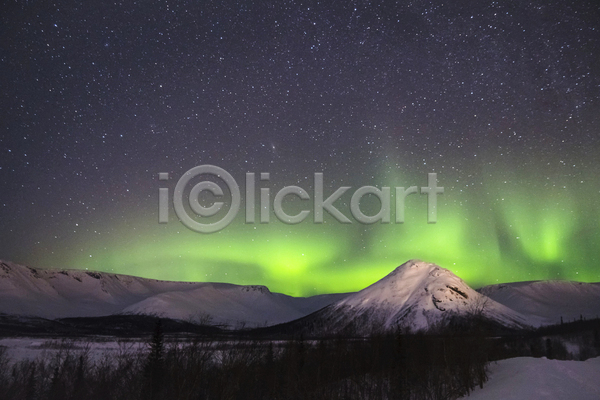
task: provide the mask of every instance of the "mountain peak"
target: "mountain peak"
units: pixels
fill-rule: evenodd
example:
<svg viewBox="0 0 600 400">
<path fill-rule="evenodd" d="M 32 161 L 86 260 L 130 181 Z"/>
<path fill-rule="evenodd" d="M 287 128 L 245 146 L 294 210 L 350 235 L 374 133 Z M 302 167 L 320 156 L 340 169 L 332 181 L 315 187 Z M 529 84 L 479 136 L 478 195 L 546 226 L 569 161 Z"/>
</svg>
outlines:
<svg viewBox="0 0 600 400">
<path fill-rule="evenodd" d="M 389 274 L 368 287 L 333 304 L 324 311 L 341 326 L 348 326 L 357 333 L 362 334 L 361 329 L 375 326 L 385 330 L 400 328 L 409 328 L 413 330 L 428 329 L 455 316 L 467 316 L 477 313 L 507 325 L 525 325 L 525 320 L 522 316 L 478 293 L 452 272 L 435 264 L 413 259 L 406 262 L 395 269 Z"/>
<path fill-rule="evenodd" d="M 364 289 L 341 301 L 346 305 L 354 307 L 361 307 L 376 304 L 381 307 L 397 308 L 418 300 L 422 306 L 432 306 L 426 308 L 436 308 L 438 298 L 445 298 L 441 292 L 459 294 L 448 301 L 455 301 L 456 304 L 469 298 L 467 292 L 474 291 L 452 272 L 437 265 L 419 260 L 410 260 L 398 267 L 385 277 Z M 431 297 L 434 299 L 429 303 L 420 297 Z"/>
<path fill-rule="evenodd" d="M 380 282 L 393 277 L 400 276 L 405 277 L 406 275 L 415 276 L 420 276 L 423 278 L 429 277 L 434 278 L 438 277 L 442 274 L 446 274 L 457 277 L 454 273 L 433 263 L 426 262 L 418 259 L 412 259 L 397 267 L 389 274 L 380 280 Z"/>
<path fill-rule="evenodd" d="M 428 263 L 418 259 L 412 259 L 410 260 L 409 260 L 397 267 L 389 274 L 386 276 L 394 275 L 400 273 L 402 273 L 409 269 L 422 269 L 435 264 Z"/>
</svg>

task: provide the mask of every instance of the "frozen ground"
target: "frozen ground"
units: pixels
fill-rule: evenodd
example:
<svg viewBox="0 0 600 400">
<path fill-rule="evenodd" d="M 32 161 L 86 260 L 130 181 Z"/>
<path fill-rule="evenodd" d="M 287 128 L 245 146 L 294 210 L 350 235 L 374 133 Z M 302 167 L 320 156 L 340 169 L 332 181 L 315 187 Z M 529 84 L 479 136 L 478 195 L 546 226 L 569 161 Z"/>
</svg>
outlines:
<svg viewBox="0 0 600 400">
<path fill-rule="evenodd" d="M 72 339 L 66 340 L 46 338 L 34 338 L 23 337 L 19 338 L 6 338 L 0 339 L 0 347 L 6 347 L 6 355 L 12 364 L 24 360 L 33 360 L 42 358 L 46 358 L 50 359 L 60 352 L 68 351 L 78 355 L 82 352 L 87 353 L 91 361 L 99 361 L 105 357 L 112 358 L 116 356 L 136 353 L 147 350 L 147 342 L 140 339 L 133 339 L 129 340 L 99 337 L 95 339 L 74 340 Z"/>
<path fill-rule="evenodd" d="M 520 357 L 499 361 L 490 365 L 490 378 L 483 389 L 477 388 L 470 396 L 463 398 L 470 400 L 573 400 L 600 400 L 600 357 L 582 361 L 562 361 L 543 358 Z M 123 355 L 134 355 L 147 350 L 147 343 L 141 339 L 116 340 L 110 337 L 98 337 L 93 340 L 89 338 L 82 340 L 70 340 L 64 341 L 45 338 L 8 338 L 0 339 L 0 346 L 5 347 L 11 363 L 29 359 L 30 360 L 45 358 L 49 360 L 66 349 L 77 354 L 82 351 L 87 352 L 91 361 L 100 361 L 104 359 L 114 359 Z"/>
<path fill-rule="evenodd" d="M 489 381 L 485 384 L 483 389 L 478 388 L 469 396 L 463 399 L 476 400 L 538 400 L 542 399 L 555 400 L 600 400 L 600 358 L 595 358 L 584 361 L 568 361 L 550 360 L 543 358 L 520 357 L 500 361 L 490 365 L 491 372 Z"/>
<path fill-rule="evenodd" d="M 4 338 L 0 339 L 0 349 L 6 348 L 5 356 L 8 360 L 10 365 L 26 360 L 40 360 L 49 361 L 58 356 L 65 357 L 68 353 L 77 357 L 85 354 L 90 362 L 94 363 L 107 361 L 113 362 L 125 357 L 145 356 L 149 350 L 148 338 L 118 338 L 110 336 L 97 336 L 93 337 L 63 339 L 57 338 L 30 337 Z M 267 346 L 268 343 L 239 341 L 214 341 L 208 340 L 196 343 L 201 350 L 209 352 L 215 362 L 220 362 L 230 349 L 249 346 Z M 165 347 L 192 345 L 192 342 L 184 338 L 176 338 L 165 336 Z M 278 347 L 286 343 L 285 341 L 272 341 L 276 352 Z"/>
</svg>

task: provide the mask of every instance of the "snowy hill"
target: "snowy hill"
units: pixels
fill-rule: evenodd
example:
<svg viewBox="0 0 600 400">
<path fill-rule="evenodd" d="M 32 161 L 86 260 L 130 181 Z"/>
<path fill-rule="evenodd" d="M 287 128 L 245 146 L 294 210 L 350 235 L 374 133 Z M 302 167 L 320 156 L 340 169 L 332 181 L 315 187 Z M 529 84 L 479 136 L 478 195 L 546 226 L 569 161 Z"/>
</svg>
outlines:
<svg viewBox="0 0 600 400">
<path fill-rule="evenodd" d="M 508 307 L 521 313 L 538 317 L 542 324 L 553 324 L 560 323 L 561 316 L 566 323 L 582 317 L 587 318 L 600 318 L 600 283 L 587 283 L 564 281 L 535 281 L 533 282 L 521 282 L 493 285 L 480 288 L 479 292 Z"/>
<path fill-rule="evenodd" d="M 305 318 L 303 322 L 318 331 L 331 333 L 338 332 L 362 335 L 377 331 L 389 331 L 399 327 L 416 331 L 429 329 L 445 322 L 454 317 L 480 317 L 510 327 L 523 327 L 530 326 L 529 318 L 478 293 L 450 271 L 433 264 L 415 260 L 411 260 L 400 266 L 384 278 L 368 287 L 341 300 Z"/>
<path fill-rule="evenodd" d="M 171 291 L 151 296 L 122 310 L 127 313 L 160 315 L 175 319 L 202 321 L 218 325 L 229 325 L 233 327 L 254 326 L 267 326 L 297 319 L 323 307 L 346 295 L 322 295 L 309 298 L 297 298 L 277 293 L 271 293 L 266 286 L 243 286 L 221 283 L 206 283 L 199 287 L 183 291 Z"/>
<path fill-rule="evenodd" d="M 130 276 L 77 270 L 54 270 L 36 269 L 0 260 L 0 313 L 41 317 L 51 319 L 71 317 L 92 317 L 125 313 L 158 315 L 162 317 L 233 326 L 260 326 L 280 323 L 302 317 L 344 297 L 344 294 L 315 296 L 308 298 L 298 298 L 271 292 L 264 286 L 243 286 L 219 283 L 171 282 L 147 279 Z"/>
</svg>

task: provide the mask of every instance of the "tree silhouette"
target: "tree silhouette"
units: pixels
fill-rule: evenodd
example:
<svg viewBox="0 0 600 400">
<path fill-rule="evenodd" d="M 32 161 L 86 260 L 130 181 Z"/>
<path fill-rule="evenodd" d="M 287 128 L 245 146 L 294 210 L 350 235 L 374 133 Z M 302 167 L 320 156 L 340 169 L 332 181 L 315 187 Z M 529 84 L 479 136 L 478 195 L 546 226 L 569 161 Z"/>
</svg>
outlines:
<svg viewBox="0 0 600 400">
<path fill-rule="evenodd" d="M 164 364 L 164 334 L 160 318 L 156 323 L 154 332 L 149 343 L 149 352 L 146 367 L 146 372 L 147 384 L 145 388 L 144 398 L 156 399 L 160 399 L 163 384 Z"/>
</svg>

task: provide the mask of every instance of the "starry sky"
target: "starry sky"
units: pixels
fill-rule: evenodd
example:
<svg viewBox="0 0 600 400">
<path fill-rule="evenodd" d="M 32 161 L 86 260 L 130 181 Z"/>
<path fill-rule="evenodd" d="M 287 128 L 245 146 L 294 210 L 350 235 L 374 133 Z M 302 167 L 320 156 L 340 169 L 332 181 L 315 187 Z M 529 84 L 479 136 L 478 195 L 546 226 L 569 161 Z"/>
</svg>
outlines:
<svg viewBox="0 0 600 400">
<path fill-rule="evenodd" d="M 544 279 L 600 280 L 600 8 L 595 1 L 334 1 L 56 1 L 6 1 L 0 16 L 0 258 L 35 266 L 98 270 L 160 279 L 265 284 L 272 290 L 295 295 L 360 290 L 410 258 L 420 258 L 450 269 L 474 287 L 501 282 Z M 271 201 L 279 189 L 294 184 L 310 193 L 310 201 L 287 195 L 283 204 L 289 215 L 307 209 L 310 216 L 299 224 L 283 224 L 270 210 L 270 223 L 261 223 L 258 208 L 255 223 L 245 223 L 244 204 L 231 224 L 217 233 L 203 234 L 185 228 L 169 204 L 168 223 L 158 224 L 159 188 L 167 188 L 171 199 L 178 179 L 192 167 L 210 164 L 227 170 L 244 191 L 246 172 L 256 173 L 256 205 L 262 188 L 271 190 Z M 427 224 L 427 195 L 415 194 L 405 197 L 405 223 L 396 223 L 394 206 L 391 223 L 341 223 L 326 211 L 323 224 L 314 223 L 313 175 L 322 171 L 326 197 L 342 186 L 352 187 L 334 203 L 350 219 L 351 194 L 361 186 L 390 187 L 395 205 L 394 187 L 427 186 L 427 173 L 435 173 L 444 193 L 438 197 L 437 224 Z M 381 201 L 371 193 L 359 201 L 364 214 L 377 215 Z M 207 206 L 219 198 L 204 190 L 197 201 Z M 218 220 L 232 200 L 228 191 L 220 197 L 226 206 L 212 219 Z M 159 181 L 160 172 L 169 173 L 169 181 Z M 269 180 L 260 180 L 260 173 L 269 173 Z"/>
</svg>

